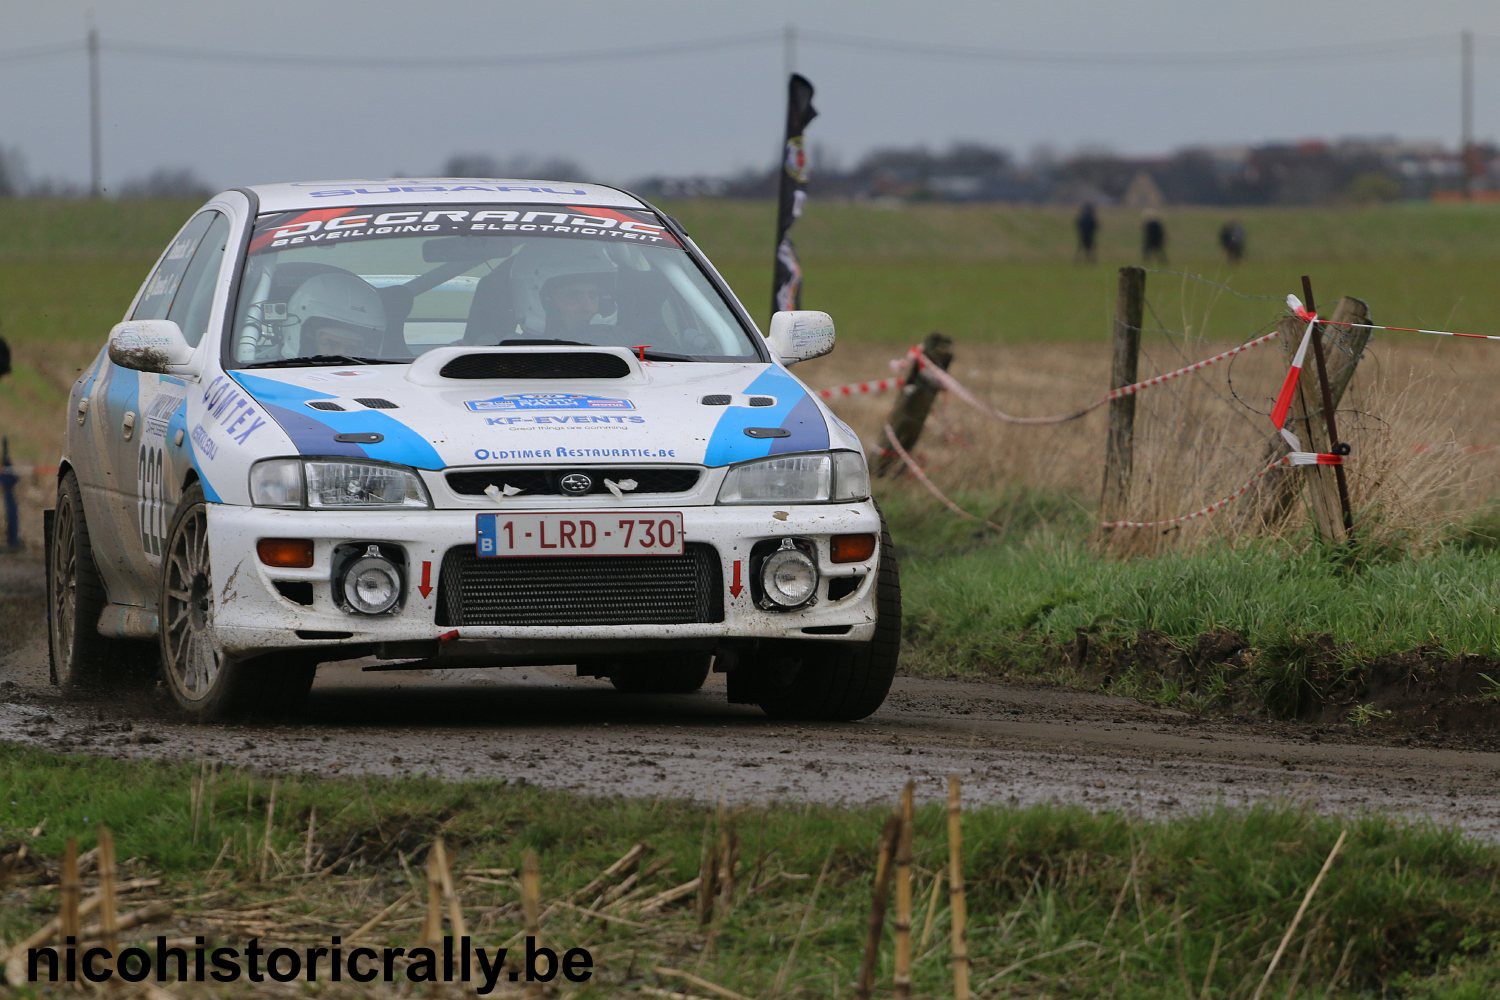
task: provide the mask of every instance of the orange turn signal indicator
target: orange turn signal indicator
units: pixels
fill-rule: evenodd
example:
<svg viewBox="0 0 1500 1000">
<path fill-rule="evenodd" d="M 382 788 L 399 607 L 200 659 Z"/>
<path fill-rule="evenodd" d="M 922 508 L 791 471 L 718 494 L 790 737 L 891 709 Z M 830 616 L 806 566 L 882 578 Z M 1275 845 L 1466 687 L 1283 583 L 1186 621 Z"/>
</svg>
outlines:
<svg viewBox="0 0 1500 1000">
<path fill-rule="evenodd" d="M 283 568 L 311 568 L 314 561 L 314 543 L 308 539 L 274 538 L 264 538 L 257 541 L 257 553 L 261 562 L 266 565 Z"/>
<path fill-rule="evenodd" d="M 870 558 L 876 551 L 876 535 L 867 533 L 835 535 L 831 537 L 831 562 L 836 563 L 862 562 Z"/>
</svg>

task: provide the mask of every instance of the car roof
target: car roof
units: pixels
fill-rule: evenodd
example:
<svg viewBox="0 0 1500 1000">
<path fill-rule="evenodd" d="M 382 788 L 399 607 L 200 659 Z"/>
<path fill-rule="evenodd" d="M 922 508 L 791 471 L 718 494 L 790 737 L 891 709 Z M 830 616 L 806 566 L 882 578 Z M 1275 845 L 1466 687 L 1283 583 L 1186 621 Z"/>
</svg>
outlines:
<svg viewBox="0 0 1500 1000">
<path fill-rule="evenodd" d="M 248 188 L 258 198 L 261 212 L 277 212 L 320 207 L 338 207 L 367 205 L 510 203 L 549 205 L 585 205 L 616 208 L 646 208 L 640 200 L 620 190 L 602 185 L 550 180 L 482 178 L 407 178 L 403 177 L 308 181 L 255 185 Z"/>
</svg>

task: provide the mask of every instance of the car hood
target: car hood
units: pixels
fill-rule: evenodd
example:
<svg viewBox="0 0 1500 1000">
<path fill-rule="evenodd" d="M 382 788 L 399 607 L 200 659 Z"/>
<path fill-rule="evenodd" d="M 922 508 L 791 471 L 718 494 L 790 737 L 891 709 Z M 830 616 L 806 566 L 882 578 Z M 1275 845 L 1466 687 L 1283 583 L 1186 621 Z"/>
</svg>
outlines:
<svg viewBox="0 0 1500 1000">
<path fill-rule="evenodd" d="M 302 455 L 361 457 L 424 469 L 483 464 L 534 464 L 556 459 L 575 463 L 635 461 L 722 466 L 775 454 L 860 446 L 856 440 L 797 379 L 776 363 L 641 363 L 624 351 L 606 352 L 629 359 L 630 375 L 620 378 L 455 379 L 438 377 L 443 363 L 456 355 L 456 349 L 442 349 L 442 356 L 402 365 L 236 370 L 227 376 L 257 401 Z"/>
</svg>

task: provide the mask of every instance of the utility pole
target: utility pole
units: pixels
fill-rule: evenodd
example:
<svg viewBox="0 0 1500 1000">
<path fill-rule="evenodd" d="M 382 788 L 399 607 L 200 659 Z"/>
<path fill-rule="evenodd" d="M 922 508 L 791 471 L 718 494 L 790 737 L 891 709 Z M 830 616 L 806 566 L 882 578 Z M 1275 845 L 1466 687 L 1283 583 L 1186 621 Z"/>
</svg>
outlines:
<svg viewBox="0 0 1500 1000">
<path fill-rule="evenodd" d="M 97 199 L 103 196 L 100 118 L 99 47 L 97 29 L 91 25 L 88 32 L 87 45 L 89 68 L 90 110 L 91 184 L 91 197 Z"/>
<path fill-rule="evenodd" d="M 797 42 L 795 25 L 787 23 L 784 28 L 783 44 L 784 66 L 783 79 L 789 79 L 791 75 L 797 71 L 796 46 Z"/>
<path fill-rule="evenodd" d="M 1463 192 L 1466 199 L 1472 199 L 1474 183 L 1472 151 L 1473 139 L 1473 36 L 1470 30 L 1466 29 L 1461 32 L 1461 129 L 1460 156 L 1463 173 Z"/>
</svg>

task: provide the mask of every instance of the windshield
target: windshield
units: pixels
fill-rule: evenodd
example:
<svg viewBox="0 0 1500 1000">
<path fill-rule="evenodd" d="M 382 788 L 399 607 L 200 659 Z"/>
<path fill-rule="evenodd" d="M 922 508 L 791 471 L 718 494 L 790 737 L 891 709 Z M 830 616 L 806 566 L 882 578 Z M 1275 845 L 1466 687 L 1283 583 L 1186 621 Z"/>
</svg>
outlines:
<svg viewBox="0 0 1500 1000">
<path fill-rule="evenodd" d="M 652 212 L 641 210 L 491 204 L 346 207 L 268 214 L 258 218 L 245 262 L 227 357 L 232 367 L 308 364 L 402 363 L 436 347 L 559 344 L 630 347 L 665 360 L 760 361 L 750 335 L 683 247 Z"/>
</svg>

